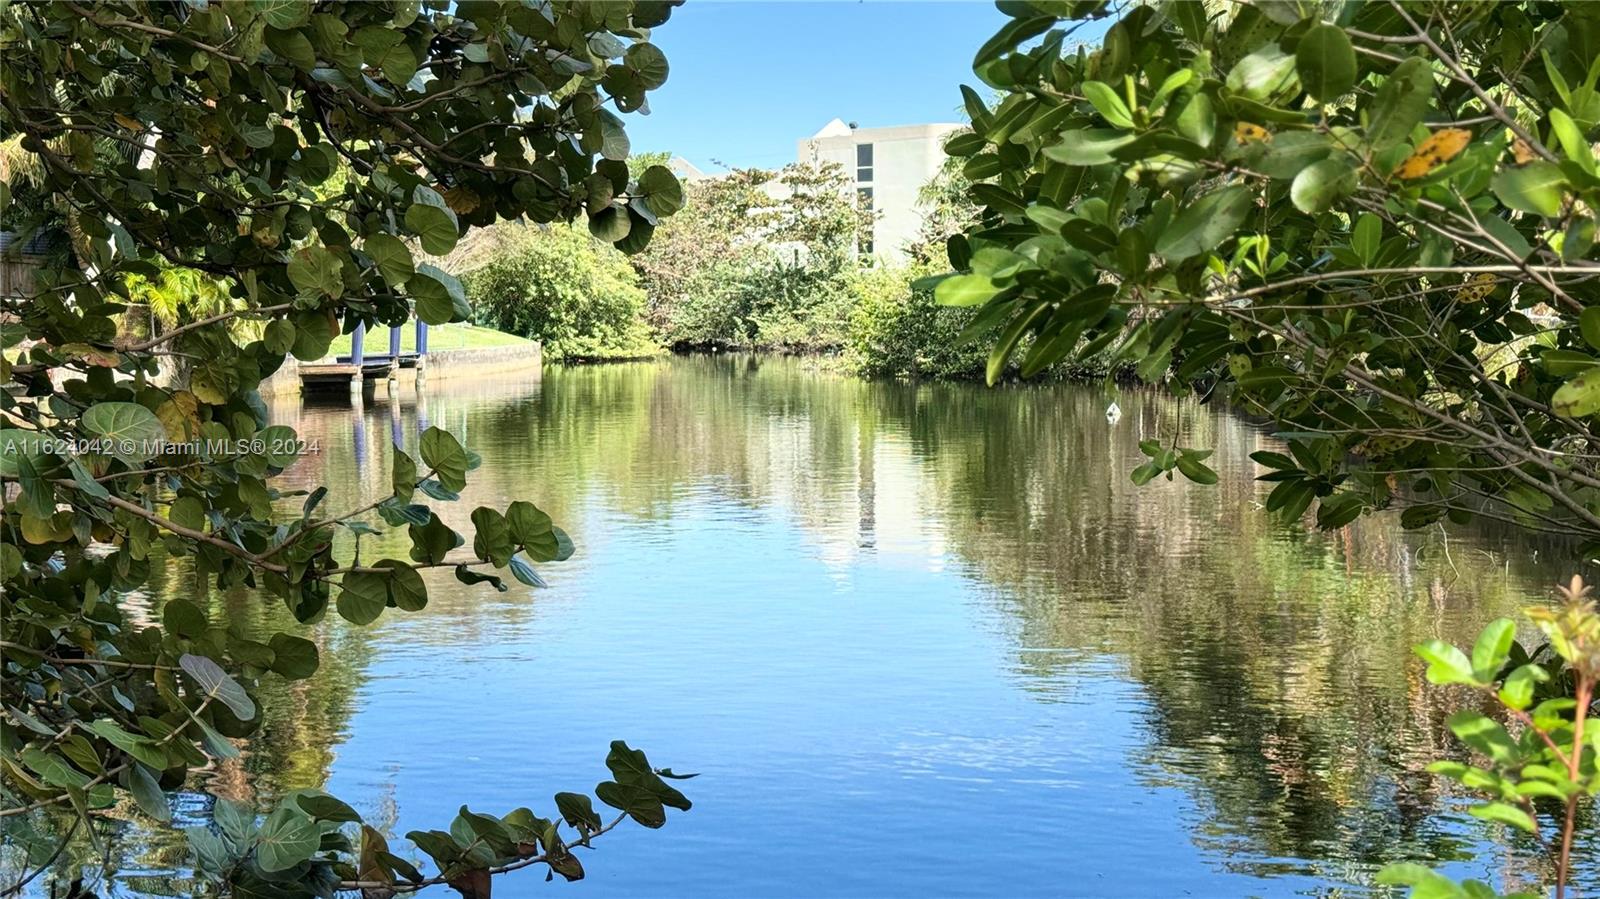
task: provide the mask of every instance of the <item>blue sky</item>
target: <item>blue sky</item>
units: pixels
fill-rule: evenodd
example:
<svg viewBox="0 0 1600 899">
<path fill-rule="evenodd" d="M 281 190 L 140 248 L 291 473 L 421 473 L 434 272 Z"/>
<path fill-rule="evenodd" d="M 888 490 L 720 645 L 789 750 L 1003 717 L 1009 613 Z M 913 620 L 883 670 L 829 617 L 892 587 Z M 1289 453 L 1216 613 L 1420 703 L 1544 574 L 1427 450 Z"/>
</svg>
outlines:
<svg viewBox="0 0 1600 899">
<path fill-rule="evenodd" d="M 634 152 L 669 150 L 709 172 L 721 170 L 712 160 L 731 166 L 777 167 L 795 160 L 795 142 L 814 133 L 834 117 L 869 127 L 961 120 L 959 84 L 978 84 L 969 67 L 976 49 L 1007 20 L 990 2 L 795 2 L 690 0 L 651 36 L 669 57 L 668 83 L 650 95 L 651 116 L 626 116 Z"/>
</svg>

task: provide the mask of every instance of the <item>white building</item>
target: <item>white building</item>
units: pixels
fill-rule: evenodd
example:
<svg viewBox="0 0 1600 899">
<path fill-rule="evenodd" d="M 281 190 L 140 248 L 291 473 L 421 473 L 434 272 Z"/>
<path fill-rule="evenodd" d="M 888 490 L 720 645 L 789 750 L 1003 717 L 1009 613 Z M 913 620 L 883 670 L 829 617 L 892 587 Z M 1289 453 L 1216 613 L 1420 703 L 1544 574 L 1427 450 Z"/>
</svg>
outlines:
<svg viewBox="0 0 1600 899">
<path fill-rule="evenodd" d="M 859 129 L 836 118 L 811 137 L 798 141 L 798 162 L 814 164 L 832 162 L 841 165 L 851 176 L 859 195 L 873 212 L 875 223 L 872 238 L 861 247 L 864 253 L 886 261 L 900 261 L 906 257 L 906 246 L 918 239 L 924 216 L 918 196 L 921 189 L 939 170 L 945 158 L 942 146 L 947 136 L 965 126 L 945 123 Z"/>
</svg>

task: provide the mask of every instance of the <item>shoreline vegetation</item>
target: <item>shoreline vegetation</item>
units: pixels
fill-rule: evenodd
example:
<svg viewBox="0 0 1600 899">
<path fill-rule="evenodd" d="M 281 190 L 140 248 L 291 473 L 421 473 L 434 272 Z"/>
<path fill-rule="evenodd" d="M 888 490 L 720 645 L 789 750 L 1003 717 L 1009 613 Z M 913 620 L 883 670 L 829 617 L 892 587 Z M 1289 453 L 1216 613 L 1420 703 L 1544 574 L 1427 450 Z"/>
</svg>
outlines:
<svg viewBox="0 0 1600 899">
<path fill-rule="evenodd" d="M 779 169 L 738 169 L 683 184 L 684 206 L 657 227 L 648 246 L 632 256 L 593 237 L 582 227 L 501 222 L 472 232 L 440 265 L 460 277 L 477 325 L 543 341 L 545 362 L 586 364 L 648 360 L 665 354 L 743 352 L 805 356 L 828 360 L 827 367 L 860 376 L 981 382 L 989 369 L 988 325 L 975 310 L 938 304 L 932 283 L 949 271 L 945 239 L 969 225 L 978 213 L 959 159 L 954 157 L 920 190 L 925 227 L 898 262 L 861 258 L 855 236 L 870 223 L 870 212 L 858 204 L 846 173 L 839 166 L 792 164 Z M 1133 369 L 1104 348 L 1044 369 L 1035 376 L 1046 380 L 1087 382 L 1132 379 Z M 667 164 L 669 153 L 644 153 L 629 161 L 636 170 Z M 1021 362 L 1012 362 L 1001 375 L 1008 380 L 1020 377 Z"/>
</svg>

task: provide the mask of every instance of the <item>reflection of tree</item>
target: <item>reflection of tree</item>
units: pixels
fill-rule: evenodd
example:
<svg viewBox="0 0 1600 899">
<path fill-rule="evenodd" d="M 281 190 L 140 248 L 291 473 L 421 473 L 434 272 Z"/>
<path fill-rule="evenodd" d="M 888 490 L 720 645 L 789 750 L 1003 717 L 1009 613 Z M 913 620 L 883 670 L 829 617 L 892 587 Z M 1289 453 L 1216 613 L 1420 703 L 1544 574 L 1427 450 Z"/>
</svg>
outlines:
<svg viewBox="0 0 1600 899">
<path fill-rule="evenodd" d="M 1098 391 L 1051 388 L 987 391 L 962 385 L 876 383 L 836 377 L 794 360 L 725 356 L 552 372 L 518 400 L 495 399 L 496 386 L 429 399 L 444 424 L 466 403 L 471 446 L 490 460 L 484 490 L 497 497 L 531 486 L 550 511 L 581 534 L 586 495 L 600 493 L 607 507 L 644 519 L 665 518 L 689 490 L 714 489 L 723 501 L 777 509 L 799 522 L 826 558 L 848 557 L 907 532 L 960 559 L 1014 609 L 1020 665 L 1047 700 L 1053 676 L 1085 657 L 1110 654 L 1151 698 L 1149 756 L 1136 761 L 1149 779 L 1189 789 L 1208 818 L 1196 838 L 1240 857 L 1354 860 L 1371 864 L 1399 856 L 1449 857 L 1452 838 L 1425 820 L 1440 800 L 1422 766 L 1452 746 L 1441 722 L 1450 703 L 1418 682 L 1408 647 L 1431 635 L 1466 643 L 1484 621 L 1526 602 L 1526 584 L 1553 581 L 1561 571 L 1561 546 L 1514 544 L 1517 571 L 1483 550 L 1511 539 L 1406 535 L 1382 518 L 1324 537 L 1275 526 L 1263 515 L 1248 453 L 1272 442 L 1238 420 L 1215 410 L 1138 391 L 1123 395 L 1124 418 L 1108 427 Z M 1143 439 L 1175 440 L 1214 448 L 1222 483 L 1210 489 L 1162 482 L 1140 489 L 1127 480 Z M 1534 548 L 1559 564 L 1527 565 Z"/>
<path fill-rule="evenodd" d="M 1144 393 L 1121 398 L 1129 413 L 1118 427 L 1108 427 L 1093 393 L 1067 390 L 979 394 L 936 386 L 914 401 L 903 390 L 893 418 L 913 433 L 951 532 L 951 544 L 987 583 L 1008 588 L 1017 608 L 1021 644 L 1055 651 L 1022 653 L 1022 665 L 1041 674 L 1087 652 L 1112 652 L 1151 698 L 1150 752 L 1139 762 L 1154 781 L 1179 784 L 1195 792 L 1208 819 L 1196 838 L 1235 857 L 1337 858 L 1375 863 L 1396 858 L 1451 857 L 1453 840 L 1425 820 L 1438 800 L 1423 766 L 1452 750 L 1442 721 L 1453 703 L 1438 690 L 1424 690 L 1408 647 L 1432 635 L 1469 643 L 1482 623 L 1527 601 L 1526 582 L 1554 582 L 1561 565 L 1525 566 L 1515 577 L 1463 537 L 1448 561 L 1440 540 L 1406 535 L 1381 518 L 1327 537 L 1303 536 L 1276 527 L 1261 513 L 1247 455 L 1262 443 L 1253 431 L 1229 416 Z M 1137 489 L 1125 474 L 1141 456 L 1135 442 L 1142 438 L 1175 439 L 1185 445 L 1214 446 L 1222 482 L 1214 489 L 1162 483 Z M 1560 559 L 1560 547 L 1546 547 L 1546 558 Z"/>
<path fill-rule="evenodd" d="M 1510 535 L 1407 535 L 1381 517 L 1326 537 L 1273 525 L 1261 511 L 1248 454 L 1271 441 L 1220 411 L 1137 391 L 1120 395 L 1123 420 L 1108 427 L 1099 391 L 1056 387 L 1003 389 L 869 382 L 832 375 L 805 361 L 724 356 L 546 371 L 543 377 L 444 382 L 418 403 L 409 392 L 353 410 L 343 404 L 289 403 L 272 411 L 322 448 L 285 475 L 286 486 L 328 483 L 327 510 L 350 508 L 388 492 L 393 416 L 408 450 L 426 423 L 453 431 L 486 460 L 447 519 L 464 531 L 472 507 L 529 496 L 573 533 L 586 564 L 628 547 L 586 547 L 586 516 L 600 509 L 641 521 L 669 519 L 690 495 L 710 491 L 720 503 L 792 517 L 817 555 L 830 562 L 905 551 L 957 561 L 1010 610 L 1019 668 L 1041 701 L 1052 701 L 1060 676 L 1087 660 L 1110 660 L 1146 693 L 1148 751 L 1132 761 L 1143 778 L 1189 791 L 1204 817 L 1195 839 L 1255 871 L 1272 871 L 1273 859 L 1337 859 L 1357 866 L 1327 876 L 1356 880 L 1385 858 L 1451 856 L 1451 838 L 1426 820 L 1441 802 L 1423 764 L 1452 750 L 1441 719 L 1456 700 L 1422 684 L 1408 646 L 1433 635 L 1464 644 L 1488 618 L 1511 611 L 1565 571 L 1559 545 L 1515 543 Z M 265 728 L 234 769 L 212 771 L 210 787 L 227 796 L 248 778 L 273 790 L 317 785 L 325 778 L 376 645 L 400 632 L 410 641 L 472 641 L 517 624 L 537 611 L 537 595 L 516 586 L 497 603 L 435 571 L 427 609 L 349 631 L 331 620 L 308 631 L 322 648 L 323 670 L 293 686 L 268 677 Z M 1143 439 L 1172 440 L 1216 448 L 1217 487 L 1160 482 L 1138 489 L 1127 480 Z M 257 632 L 289 620 L 282 606 L 250 592 L 210 597 L 210 615 Z M 179 562 L 152 584 L 161 595 L 190 595 L 193 575 Z M 364 538 L 363 559 L 405 554 L 403 534 Z M 180 864 L 181 848 L 150 848 L 136 864 L 150 870 Z M 1511 567 L 1487 548 L 1511 548 Z"/>
</svg>

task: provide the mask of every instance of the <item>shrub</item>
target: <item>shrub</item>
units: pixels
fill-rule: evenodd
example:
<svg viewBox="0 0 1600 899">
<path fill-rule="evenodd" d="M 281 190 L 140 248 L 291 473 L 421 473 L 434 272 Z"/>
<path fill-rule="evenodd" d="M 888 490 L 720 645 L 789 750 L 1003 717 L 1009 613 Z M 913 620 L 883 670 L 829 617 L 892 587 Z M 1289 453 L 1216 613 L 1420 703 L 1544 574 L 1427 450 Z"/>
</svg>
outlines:
<svg viewBox="0 0 1600 899">
<path fill-rule="evenodd" d="M 580 228 L 562 224 L 540 227 L 511 224 L 497 226 L 495 258 L 466 276 L 464 283 L 480 324 L 543 341 L 545 356 L 552 360 L 580 360 L 636 358 L 659 353 L 659 348 L 642 317 L 646 298 L 638 283 L 638 276 L 620 252 L 599 242 Z"/>
<path fill-rule="evenodd" d="M 698 347 L 721 346 L 815 352 L 843 347 L 850 297 L 846 276 L 855 268 L 855 235 L 866 222 L 840 167 L 792 165 L 780 170 L 743 169 L 688 184 L 684 208 L 655 232 L 650 248 L 633 258 L 649 300 L 649 321 L 669 344 Z"/>
<path fill-rule="evenodd" d="M 848 282 L 854 304 L 850 312 L 848 357 L 852 367 L 864 374 L 929 378 L 976 378 L 982 375 L 986 350 L 974 342 L 959 344 L 959 334 L 975 317 L 971 311 L 945 308 L 935 305 L 931 290 L 914 288 L 914 279 L 932 273 L 934 267 L 914 265 L 907 267 L 882 267 L 857 271 Z"/>
</svg>

